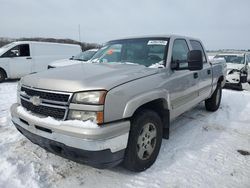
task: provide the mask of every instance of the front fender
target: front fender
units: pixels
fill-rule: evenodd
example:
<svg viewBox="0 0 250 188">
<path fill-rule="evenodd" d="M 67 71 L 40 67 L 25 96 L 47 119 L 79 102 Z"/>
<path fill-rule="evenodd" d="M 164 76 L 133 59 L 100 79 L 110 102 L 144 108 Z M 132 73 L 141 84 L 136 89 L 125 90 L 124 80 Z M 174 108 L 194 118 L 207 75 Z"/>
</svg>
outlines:
<svg viewBox="0 0 250 188">
<path fill-rule="evenodd" d="M 161 89 L 163 90 L 156 90 L 145 93 L 144 93 L 133 98 L 127 102 L 125 107 L 124 110 L 123 114 L 123 118 L 127 118 L 131 117 L 138 108 L 143 105 L 149 102 L 159 99 L 163 99 L 164 104 L 164 108 L 166 109 L 170 109 L 170 98 L 169 93 L 167 90 Z"/>
</svg>

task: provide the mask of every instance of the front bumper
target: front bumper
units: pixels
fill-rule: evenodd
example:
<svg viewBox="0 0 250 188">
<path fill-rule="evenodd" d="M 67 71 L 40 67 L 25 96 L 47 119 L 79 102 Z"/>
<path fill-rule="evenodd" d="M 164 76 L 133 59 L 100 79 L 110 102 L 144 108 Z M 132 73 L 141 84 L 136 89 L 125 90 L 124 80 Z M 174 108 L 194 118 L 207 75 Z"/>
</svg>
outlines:
<svg viewBox="0 0 250 188">
<path fill-rule="evenodd" d="M 74 127 L 66 124 L 58 126 L 59 125 L 53 125 L 53 122 L 49 124 L 45 124 L 41 121 L 37 121 L 37 116 L 35 119 L 30 116 L 26 116 L 23 114 L 18 113 L 17 108 L 20 105 L 16 103 L 12 105 L 11 110 L 12 120 L 17 129 L 25 136 L 34 143 L 51 152 L 74 161 L 90 165 L 99 168 L 104 168 L 111 167 L 116 165 L 122 161 L 124 156 L 124 152 L 127 146 L 130 125 L 130 121 L 124 121 L 117 123 L 111 123 L 99 128 L 88 128 Z"/>
</svg>

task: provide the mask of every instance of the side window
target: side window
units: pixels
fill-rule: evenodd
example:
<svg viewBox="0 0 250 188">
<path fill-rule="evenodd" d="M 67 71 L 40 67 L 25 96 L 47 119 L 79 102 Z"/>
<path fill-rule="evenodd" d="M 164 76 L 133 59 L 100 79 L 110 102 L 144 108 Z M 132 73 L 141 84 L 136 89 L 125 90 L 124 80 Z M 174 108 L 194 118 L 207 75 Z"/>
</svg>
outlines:
<svg viewBox="0 0 250 188">
<path fill-rule="evenodd" d="M 20 56 L 30 56 L 30 53 L 29 44 L 22 44 L 24 45 L 19 45 L 19 48 Z"/>
<path fill-rule="evenodd" d="M 121 47 L 123 47 L 119 44 L 114 44 L 116 45 L 112 45 L 106 50 L 105 55 L 104 55 L 100 58 L 100 62 L 105 62 L 103 63 L 111 62 L 115 62 L 119 61 L 121 51 Z"/>
<path fill-rule="evenodd" d="M 190 41 L 191 45 L 194 51 L 195 50 L 201 50 L 203 58 L 203 63 L 206 63 L 207 62 L 206 59 L 205 53 L 203 48 L 200 42 L 199 41 L 191 40 Z"/>
<path fill-rule="evenodd" d="M 3 55 L 2 57 L 21 57 L 30 56 L 30 51 L 29 44 L 20 44 L 22 45 L 18 45 L 14 47 L 8 51 L 4 54 Z"/>
<path fill-rule="evenodd" d="M 174 42 L 173 46 L 172 55 L 172 62 L 178 61 L 180 62 L 187 63 L 187 55 L 189 51 L 188 44 L 187 46 L 186 40 L 182 39 L 176 39 Z"/>
</svg>

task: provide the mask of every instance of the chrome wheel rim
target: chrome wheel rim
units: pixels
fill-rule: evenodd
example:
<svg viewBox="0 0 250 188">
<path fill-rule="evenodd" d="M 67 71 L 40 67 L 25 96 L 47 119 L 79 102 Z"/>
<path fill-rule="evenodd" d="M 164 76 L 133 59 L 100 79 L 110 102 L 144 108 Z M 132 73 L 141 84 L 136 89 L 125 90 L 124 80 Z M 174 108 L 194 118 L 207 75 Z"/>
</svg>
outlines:
<svg viewBox="0 0 250 188">
<path fill-rule="evenodd" d="M 149 159 L 154 150 L 156 145 L 156 141 L 157 133 L 156 126 L 152 123 L 146 123 L 142 128 L 140 132 L 140 134 L 138 138 L 137 145 L 137 154 L 140 160 L 145 160 Z"/>
</svg>

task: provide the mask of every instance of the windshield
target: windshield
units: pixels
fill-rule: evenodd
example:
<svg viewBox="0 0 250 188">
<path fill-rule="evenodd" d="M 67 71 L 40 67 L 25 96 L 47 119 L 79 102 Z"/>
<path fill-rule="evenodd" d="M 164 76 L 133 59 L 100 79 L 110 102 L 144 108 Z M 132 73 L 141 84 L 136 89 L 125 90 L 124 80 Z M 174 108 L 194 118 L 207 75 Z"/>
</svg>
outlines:
<svg viewBox="0 0 250 188">
<path fill-rule="evenodd" d="M 13 45 L 13 43 L 8 43 L 10 44 L 7 44 L 1 47 L 2 48 L 7 48 Z"/>
<path fill-rule="evenodd" d="M 82 52 L 72 58 L 72 60 L 87 61 L 93 57 L 93 55 L 97 52 L 93 50 L 88 50 L 83 52 Z"/>
<path fill-rule="evenodd" d="M 5 52 L 6 52 L 9 47 L 13 46 L 13 43 L 8 43 L 10 44 L 7 44 L 3 46 L 0 48 L 0 52 L 1 54 Z"/>
<path fill-rule="evenodd" d="M 105 45 L 93 56 L 92 60 L 93 62 L 104 63 L 131 63 L 143 65 L 148 67 L 152 66 L 156 64 L 163 64 L 163 61 L 165 57 L 166 47 L 168 43 L 169 38 L 144 38 L 140 39 L 129 39 L 113 41 L 109 42 Z"/>
<path fill-rule="evenodd" d="M 217 55 L 213 58 L 224 58 L 227 64 L 228 63 L 243 64 L 244 64 L 244 56 L 242 55 Z"/>
</svg>

